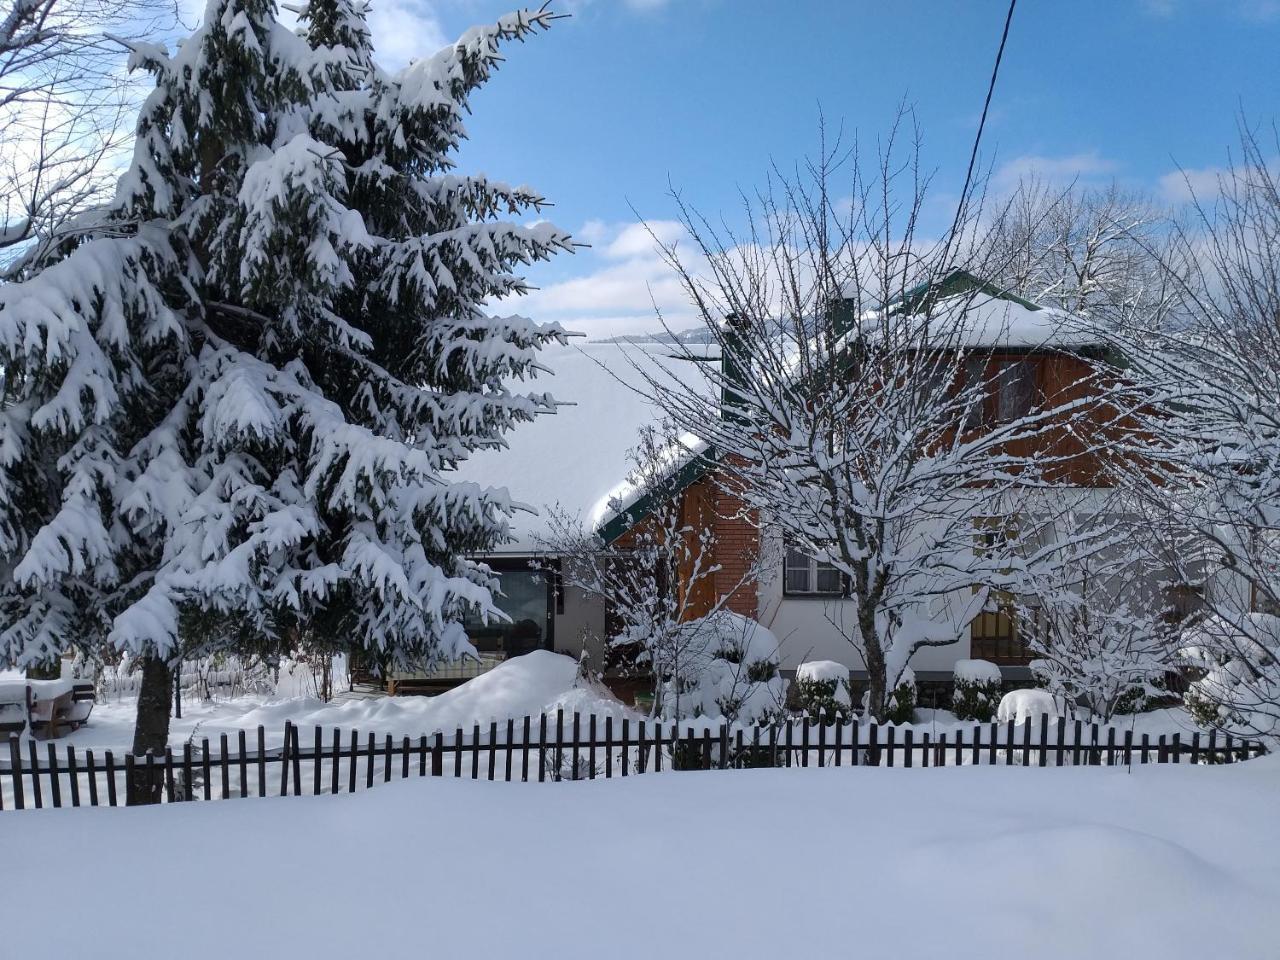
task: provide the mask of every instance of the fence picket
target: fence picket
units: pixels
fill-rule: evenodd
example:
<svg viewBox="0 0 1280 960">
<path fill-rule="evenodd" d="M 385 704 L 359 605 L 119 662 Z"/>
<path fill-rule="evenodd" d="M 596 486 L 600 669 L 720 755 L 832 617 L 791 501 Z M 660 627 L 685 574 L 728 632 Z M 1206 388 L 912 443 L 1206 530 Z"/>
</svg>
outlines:
<svg viewBox="0 0 1280 960">
<path fill-rule="evenodd" d="M 912 766 L 913 731 L 909 726 L 904 732 L 904 762 L 903 766 L 908 768 Z M 891 738 L 892 736 L 892 728 L 891 730 Z"/>
<path fill-rule="evenodd" d="M 265 746 L 265 730 L 263 726 L 259 725 L 256 732 L 258 796 L 263 798 L 266 794 L 266 769 Z"/>
<path fill-rule="evenodd" d="M 111 751 L 109 749 L 106 753 L 106 803 L 110 806 L 115 806 L 115 756 L 111 755 Z"/>
<path fill-rule="evenodd" d="M 604 726 L 605 746 L 605 779 L 612 778 L 613 762 L 613 750 L 612 717 L 606 714 Z"/>
<path fill-rule="evenodd" d="M 175 802 L 176 798 L 174 771 L 174 761 L 172 748 L 166 744 L 165 755 L 165 767 L 164 771 L 167 802 L 171 803 Z M 76 779 L 73 771 L 72 777 L 74 805 L 78 806 L 77 788 L 75 787 Z M 68 747 L 69 753 L 72 748 Z"/>
<path fill-rule="evenodd" d="M 284 733 L 281 751 L 281 778 L 279 794 L 281 797 L 288 796 L 288 782 L 289 772 L 288 755 L 290 747 L 290 739 L 289 734 L 290 722 L 286 721 L 284 728 Z"/>
<path fill-rule="evenodd" d="M 87 749 L 85 757 L 88 774 L 89 805 L 96 808 L 99 804 L 99 796 L 97 784 L 97 779 L 94 754 L 92 749 Z"/>
<path fill-rule="evenodd" d="M 25 808 L 24 786 L 22 780 L 22 765 L 19 741 L 16 735 L 11 735 L 9 739 L 10 753 L 10 766 L 12 779 L 15 809 L 20 810 Z"/>
<path fill-rule="evenodd" d="M 383 783 L 390 782 L 392 773 L 393 759 L 393 737 L 389 732 L 384 738 L 383 761 Z"/>
<path fill-rule="evenodd" d="M 645 720 L 641 719 L 638 723 L 638 727 L 637 740 L 638 746 L 636 768 L 637 773 L 642 774 L 646 771 L 647 759 L 645 751 Z"/>
<path fill-rule="evenodd" d="M 892 725 L 888 727 L 886 738 L 887 766 L 892 767 L 894 763 L 894 746 L 896 727 Z"/>
<path fill-rule="evenodd" d="M 596 724 L 596 716 L 593 712 L 589 717 L 588 728 L 589 745 L 588 746 L 588 779 L 595 779 Z M 577 774 L 575 763 L 575 778 Z M 575 712 L 575 721 L 578 716 Z M 577 732 L 575 729 L 575 740 Z"/>
<path fill-rule="evenodd" d="M 508 718 L 506 729 L 506 745 L 504 769 L 504 776 L 505 782 L 511 782 L 512 778 L 514 734 L 514 718 Z"/>
<path fill-rule="evenodd" d="M 222 799 L 229 799 L 230 795 L 229 786 L 229 768 L 228 759 L 229 747 L 227 733 L 222 733 L 220 737 L 220 774 Z"/>
<path fill-rule="evenodd" d="M 335 727 L 332 734 L 332 754 L 330 768 L 330 795 L 336 795 L 339 791 L 341 739 L 341 731 Z"/>
<path fill-rule="evenodd" d="M 359 740 L 358 731 L 353 729 L 351 733 L 350 742 L 350 749 L 348 773 L 348 793 L 355 793 L 357 785 L 357 768 L 358 762 Z"/>
<path fill-rule="evenodd" d="M 43 805 L 42 800 L 42 789 L 39 778 L 41 770 L 39 762 L 35 740 L 33 739 L 28 741 L 29 766 L 32 785 L 32 798 L 36 809 L 41 809 Z M 1230 748 L 1230 742 L 1228 738 L 1228 757 Z"/>
<path fill-rule="evenodd" d="M 527 714 L 523 720 L 522 728 L 523 732 L 522 743 L 521 778 L 522 782 L 528 782 L 528 771 L 531 719 Z M 626 739 L 625 728 L 626 721 L 624 719 L 624 740 Z"/>
<path fill-rule="evenodd" d="M 373 787 L 375 774 L 374 770 L 375 764 L 375 757 L 377 746 L 375 733 L 371 730 L 367 736 L 367 745 L 365 771 L 365 788 L 370 789 Z"/>
<path fill-rule="evenodd" d="M 402 738 L 401 761 L 401 779 L 408 779 L 410 768 L 411 746 L 410 738 L 406 735 Z"/>
<path fill-rule="evenodd" d="M 50 794 L 54 808 L 61 808 L 61 791 L 56 752 L 56 747 L 52 742 L 48 742 L 47 749 L 49 764 Z"/>
<path fill-rule="evenodd" d="M 1056 724 L 1056 745 L 1055 749 L 1056 757 L 1056 766 L 1059 767 L 1063 766 L 1064 760 L 1065 731 L 1065 718 L 1059 717 Z"/>
<path fill-rule="evenodd" d="M 538 762 L 538 781 L 542 783 L 545 779 L 545 757 L 547 733 L 547 717 L 544 711 L 540 714 L 539 733 Z M 643 736 L 643 725 L 640 730 Z"/>
</svg>

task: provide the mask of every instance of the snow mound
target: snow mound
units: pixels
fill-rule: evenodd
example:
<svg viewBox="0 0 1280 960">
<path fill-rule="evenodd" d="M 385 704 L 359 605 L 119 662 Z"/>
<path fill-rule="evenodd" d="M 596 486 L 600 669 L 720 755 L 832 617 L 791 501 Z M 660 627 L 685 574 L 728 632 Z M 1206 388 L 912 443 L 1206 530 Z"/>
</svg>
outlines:
<svg viewBox="0 0 1280 960">
<path fill-rule="evenodd" d="M 988 661 L 979 659 L 964 659 L 956 661 L 953 670 L 954 680 L 972 683 L 1002 682 L 1002 675 L 998 666 Z"/>
<path fill-rule="evenodd" d="M 1057 704 L 1052 694 L 1043 689 L 1023 689 L 1009 692 L 1003 696 L 998 708 L 997 719 L 1001 722 L 1013 721 L 1021 723 L 1028 719 L 1035 720 L 1043 714 L 1053 718 L 1058 716 Z"/>
</svg>

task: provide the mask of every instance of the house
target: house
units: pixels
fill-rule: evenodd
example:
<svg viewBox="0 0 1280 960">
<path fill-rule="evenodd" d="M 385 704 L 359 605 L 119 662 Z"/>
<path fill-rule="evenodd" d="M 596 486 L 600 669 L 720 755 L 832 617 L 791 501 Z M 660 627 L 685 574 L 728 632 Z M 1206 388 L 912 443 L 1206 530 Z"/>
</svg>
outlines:
<svg viewBox="0 0 1280 960">
<path fill-rule="evenodd" d="M 687 375 L 689 345 L 623 341 L 574 345 L 548 352 L 544 362 L 554 373 L 546 388 L 565 405 L 559 413 L 512 431 L 509 449 L 478 454 L 460 469 L 465 479 L 508 488 L 513 498 L 537 510 L 515 519 L 511 543 L 483 558 L 502 578 L 507 624 L 474 624 L 470 634 L 483 659 L 446 668 L 435 675 L 438 680 L 460 679 L 500 659 L 539 647 L 603 661 L 603 638 L 610 632 L 606 605 L 561 582 L 558 558 L 546 548 L 551 513 L 576 516 L 607 543 L 623 545 L 649 511 L 642 494 L 628 489 L 629 452 L 644 427 L 658 423 L 661 414 L 640 389 L 646 377 L 670 377 L 697 384 L 701 378 Z M 695 586 L 701 593 L 689 607 L 693 616 L 718 604 L 766 625 L 781 641 L 784 673 L 807 660 L 836 660 L 857 667 L 856 654 L 831 623 L 843 605 L 844 580 L 832 566 L 771 540 L 734 508 L 734 495 L 708 458 L 695 457 L 673 464 L 680 508 L 714 526 L 717 572 Z M 912 309 L 918 297 L 970 296 L 966 312 L 971 325 L 966 342 L 980 367 L 968 371 L 989 384 L 980 420 L 1014 418 L 1034 405 L 1087 399 L 1087 384 L 1099 348 L 1066 315 L 1011 295 L 959 271 L 935 286 L 906 295 L 899 309 Z M 1001 609 L 979 615 L 958 644 L 920 649 L 910 663 L 921 681 L 949 680 L 956 660 L 974 658 L 992 660 L 1014 677 L 1024 675 L 1030 658 L 1013 617 Z M 1052 444 L 1058 462 L 1050 479 L 1059 489 L 1069 488 L 1083 501 L 1105 494 L 1106 478 L 1085 430 L 1051 430 L 1038 441 Z M 744 575 L 763 558 L 776 558 L 774 573 L 750 579 Z M 1114 429 L 1100 418 L 1096 430 Z"/>
</svg>

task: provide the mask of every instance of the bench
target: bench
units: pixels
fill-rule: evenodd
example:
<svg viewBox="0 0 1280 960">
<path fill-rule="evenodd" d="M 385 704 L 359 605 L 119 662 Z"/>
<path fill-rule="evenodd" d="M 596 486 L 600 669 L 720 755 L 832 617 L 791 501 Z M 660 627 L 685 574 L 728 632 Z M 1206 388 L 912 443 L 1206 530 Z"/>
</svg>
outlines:
<svg viewBox="0 0 1280 960">
<path fill-rule="evenodd" d="M 59 728 L 77 729 L 88 720 L 96 699 L 92 681 L 62 679 L 58 680 L 28 680 L 21 685 L 10 683 L 0 689 L 0 733 L 19 733 L 29 723 L 32 736 L 49 739 L 57 736 Z M 22 701 L 17 700 L 16 690 L 22 690 Z M 20 703 L 20 712 L 12 709 Z"/>
</svg>

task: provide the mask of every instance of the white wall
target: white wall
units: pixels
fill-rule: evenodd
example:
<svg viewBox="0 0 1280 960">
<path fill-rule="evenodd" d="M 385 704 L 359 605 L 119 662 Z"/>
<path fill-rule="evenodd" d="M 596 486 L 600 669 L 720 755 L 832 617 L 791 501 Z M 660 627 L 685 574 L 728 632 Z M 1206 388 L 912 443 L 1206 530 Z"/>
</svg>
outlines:
<svg viewBox="0 0 1280 960">
<path fill-rule="evenodd" d="M 554 644 L 556 652 L 576 657 L 581 655 L 585 646 L 589 651 L 594 669 L 601 669 L 603 664 L 603 641 L 605 622 L 605 613 L 603 601 L 588 596 L 580 589 L 571 585 L 565 585 L 564 612 L 556 614 L 554 620 Z"/>
</svg>

